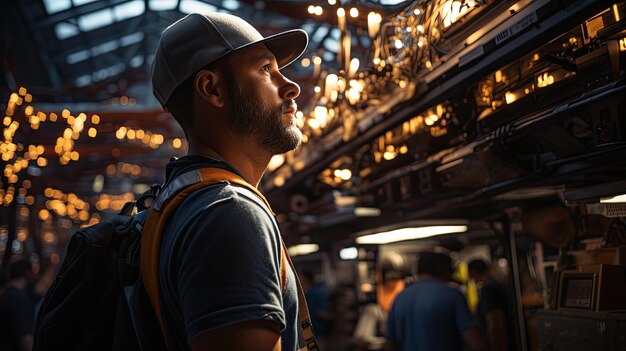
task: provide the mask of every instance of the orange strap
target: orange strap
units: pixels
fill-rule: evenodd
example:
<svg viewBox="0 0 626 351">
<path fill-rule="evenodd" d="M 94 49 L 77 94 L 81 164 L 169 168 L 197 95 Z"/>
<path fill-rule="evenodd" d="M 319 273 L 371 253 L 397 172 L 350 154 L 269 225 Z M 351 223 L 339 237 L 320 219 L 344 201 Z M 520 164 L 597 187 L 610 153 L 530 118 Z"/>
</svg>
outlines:
<svg viewBox="0 0 626 351">
<path fill-rule="evenodd" d="M 198 182 L 184 186 L 171 196 L 167 198 L 159 210 L 150 209 L 142 231 L 141 243 L 140 264 L 142 277 L 145 288 L 160 324 L 164 333 L 164 327 L 160 300 L 159 277 L 158 269 L 162 234 L 170 216 L 188 195 L 199 189 L 212 185 L 226 182 L 246 188 L 253 192 L 265 203 L 272 214 L 273 212 L 265 197 L 253 186 L 236 174 L 229 171 L 217 168 L 204 168 L 199 170 L 200 178 Z M 284 245 L 281 245 L 281 270 L 280 274 L 282 293 L 286 292 L 286 279 L 288 263 Z"/>
</svg>

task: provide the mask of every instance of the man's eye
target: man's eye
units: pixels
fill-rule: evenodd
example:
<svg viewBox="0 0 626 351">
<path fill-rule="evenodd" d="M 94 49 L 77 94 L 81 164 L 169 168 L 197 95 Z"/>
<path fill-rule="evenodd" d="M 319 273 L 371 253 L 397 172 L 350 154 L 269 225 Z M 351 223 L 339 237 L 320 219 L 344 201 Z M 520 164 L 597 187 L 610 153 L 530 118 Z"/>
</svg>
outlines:
<svg viewBox="0 0 626 351">
<path fill-rule="evenodd" d="M 262 71 L 269 72 L 271 68 L 271 65 L 270 64 L 263 66 L 261 69 Z"/>
</svg>

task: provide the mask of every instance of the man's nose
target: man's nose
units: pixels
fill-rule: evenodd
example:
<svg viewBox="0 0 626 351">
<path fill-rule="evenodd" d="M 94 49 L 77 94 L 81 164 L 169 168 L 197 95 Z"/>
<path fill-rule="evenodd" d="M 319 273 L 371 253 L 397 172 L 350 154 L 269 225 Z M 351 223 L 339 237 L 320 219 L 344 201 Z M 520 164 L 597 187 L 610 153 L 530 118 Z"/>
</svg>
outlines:
<svg viewBox="0 0 626 351">
<path fill-rule="evenodd" d="M 282 84 L 280 92 L 281 98 L 284 100 L 292 100 L 298 97 L 300 93 L 300 89 L 299 85 L 281 74 L 282 82 Z"/>
</svg>

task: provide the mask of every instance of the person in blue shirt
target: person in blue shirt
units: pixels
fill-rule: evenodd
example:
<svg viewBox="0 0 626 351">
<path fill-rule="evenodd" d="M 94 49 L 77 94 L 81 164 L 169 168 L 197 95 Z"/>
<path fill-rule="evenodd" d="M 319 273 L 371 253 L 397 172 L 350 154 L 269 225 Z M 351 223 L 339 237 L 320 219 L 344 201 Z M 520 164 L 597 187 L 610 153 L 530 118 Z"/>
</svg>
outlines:
<svg viewBox="0 0 626 351">
<path fill-rule="evenodd" d="M 396 297 L 389 314 L 386 334 L 388 339 L 387 350 L 392 351 L 420 351 L 424 350 L 451 351 L 460 351 L 466 347 L 471 350 L 487 350 L 486 344 L 479 329 L 479 325 L 469 311 L 463 294 L 457 289 L 449 285 L 452 273 L 451 259 L 447 255 L 431 252 L 422 252 L 419 259 L 417 282 L 407 288 Z"/>
</svg>

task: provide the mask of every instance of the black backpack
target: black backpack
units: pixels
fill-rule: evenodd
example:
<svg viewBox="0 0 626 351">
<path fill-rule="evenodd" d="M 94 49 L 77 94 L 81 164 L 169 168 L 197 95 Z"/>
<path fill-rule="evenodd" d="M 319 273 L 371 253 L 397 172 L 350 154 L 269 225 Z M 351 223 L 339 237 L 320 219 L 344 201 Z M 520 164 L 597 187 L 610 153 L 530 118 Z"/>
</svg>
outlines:
<svg viewBox="0 0 626 351">
<path fill-rule="evenodd" d="M 34 351 L 58 350 L 166 350 L 165 343 L 156 317 L 142 283 L 139 268 L 139 246 L 142 226 L 148 211 L 143 199 L 155 196 L 150 194 L 135 202 L 127 203 L 121 213 L 110 221 L 105 221 L 79 230 L 71 238 L 66 255 L 54 282 L 46 294 L 37 316 L 34 338 Z M 133 215 L 138 210 L 142 211 Z"/>
</svg>

